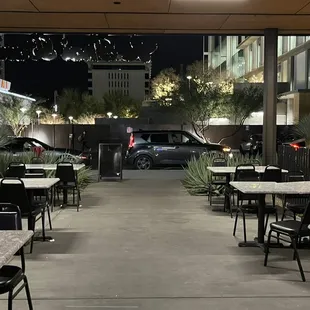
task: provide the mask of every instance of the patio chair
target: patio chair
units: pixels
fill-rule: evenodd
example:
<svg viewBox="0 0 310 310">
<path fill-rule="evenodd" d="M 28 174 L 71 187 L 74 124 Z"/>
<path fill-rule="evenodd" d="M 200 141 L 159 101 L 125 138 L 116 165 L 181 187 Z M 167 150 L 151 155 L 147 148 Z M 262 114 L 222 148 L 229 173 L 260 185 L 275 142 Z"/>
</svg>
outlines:
<svg viewBox="0 0 310 310">
<path fill-rule="evenodd" d="M 292 214 L 291 216 L 295 221 L 296 219 L 296 215 L 299 214 L 303 214 L 307 205 L 307 200 L 309 199 L 309 195 L 285 195 L 284 198 L 283 203 L 283 207 L 282 222 L 286 216 Z M 305 179 L 304 175 L 302 171 L 297 171 L 295 172 L 289 172 L 287 178 L 288 182 L 296 182 L 305 181 Z"/>
<path fill-rule="evenodd" d="M 48 217 L 50 230 L 52 230 L 51 216 L 50 211 L 51 213 L 50 206 L 50 199 L 49 190 L 45 189 L 38 189 L 34 191 L 34 200 L 35 202 L 44 203 L 46 204 L 46 209 Z M 35 169 L 30 172 L 31 173 L 26 174 L 26 178 L 46 178 L 46 171 L 43 169 Z"/>
<path fill-rule="evenodd" d="M 276 222 L 270 224 L 270 230 L 268 235 L 268 239 L 265 251 L 265 255 L 264 266 L 267 266 L 268 259 L 269 249 L 271 237 L 276 237 L 272 235 L 273 232 L 278 235 L 282 235 L 286 236 L 290 238 L 292 247 L 293 247 L 294 253 L 293 260 L 297 259 L 297 262 L 299 269 L 301 275 L 302 281 L 306 281 L 299 255 L 297 248 L 297 243 L 302 237 L 310 235 L 310 230 L 308 226 L 310 225 L 310 204 L 309 201 L 304 211 L 303 216 L 301 221 L 292 220 L 288 220 Z"/>
<path fill-rule="evenodd" d="M 3 178 L 0 183 L 0 201 L 6 203 L 11 203 L 19 206 L 21 213 L 21 217 L 28 220 L 28 229 L 35 231 L 35 224 L 38 220 L 42 219 L 42 233 L 43 241 L 45 241 L 45 217 L 46 205 L 44 202 L 30 201 L 26 190 L 24 184 L 22 180 L 17 178 Z M 33 250 L 34 237 L 32 237 L 30 248 L 30 254 Z"/>
<path fill-rule="evenodd" d="M 72 190 L 73 192 L 73 205 L 75 202 L 75 191 L 77 194 L 77 212 L 79 212 L 80 202 L 81 199 L 80 192 L 78 185 L 77 178 L 76 174 L 74 170 L 73 165 L 71 162 L 62 162 L 57 164 L 56 173 L 55 177 L 60 179 L 59 183 L 55 186 L 54 197 L 54 202 L 55 200 L 56 191 L 62 190 L 64 196 L 64 191 Z"/>
<path fill-rule="evenodd" d="M 24 250 L 22 247 L 19 252 L 21 258 L 21 262 L 22 268 L 17 266 L 9 265 L 4 265 L 0 270 L 0 294 L 4 294 L 8 293 L 8 309 L 12 310 L 13 306 L 13 301 L 23 288 L 25 288 L 28 304 L 29 309 L 32 310 L 33 309 L 30 291 L 29 287 L 28 280 L 25 274 L 25 263 Z M 22 230 L 21 212 L 18 206 L 11 204 L 0 203 L 0 230 Z M 21 286 L 14 292 L 15 288 L 22 282 L 23 282 Z"/>
<path fill-rule="evenodd" d="M 26 173 L 26 168 L 24 163 L 20 162 L 11 162 L 8 167 L 5 173 L 5 177 L 11 177 L 24 178 Z"/>
<path fill-rule="evenodd" d="M 268 182 L 277 182 L 277 183 L 282 181 L 282 171 L 280 167 L 276 165 L 268 165 L 265 169 L 261 181 Z M 272 213 L 275 217 L 276 221 L 278 221 L 278 213 L 277 211 L 279 207 L 276 204 L 276 195 L 272 195 L 272 203 L 270 204 L 266 204 L 265 207 L 266 220 L 265 225 L 265 233 L 266 233 L 269 217 Z"/>
<path fill-rule="evenodd" d="M 212 206 L 212 193 L 213 187 L 224 186 L 226 185 L 226 175 L 224 174 L 212 173 L 211 178 L 211 180 L 209 188 L 209 196 L 210 206 Z M 218 158 L 214 158 L 212 162 L 212 166 L 217 167 L 226 167 L 227 165 L 227 161 L 225 158 L 221 157 L 216 157 Z"/>
<path fill-rule="evenodd" d="M 247 240 L 246 231 L 246 219 L 245 215 L 248 214 L 258 214 L 258 205 L 256 202 L 258 199 L 258 195 L 248 194 L 243 194 L 242 192 L 238 191 L 237 192 L 237 208 L 233 232 L 233 236 L 235 236 L 236 232 L 239 214 L 240 213 L 242 213 L 243 222 L 243 226 L 244 242 L 248 241 Z M 256 181 L 256 182 L 260 180 L 260 176 L 258 172 L 251 170 L 243 170 L 239 172 L 238 172 L 236 181 Z M 248 201 L 248 203 L 244 204 L 243 201 Z M 256 201 L 253 204 L 252 201 Z"/>
</svg>

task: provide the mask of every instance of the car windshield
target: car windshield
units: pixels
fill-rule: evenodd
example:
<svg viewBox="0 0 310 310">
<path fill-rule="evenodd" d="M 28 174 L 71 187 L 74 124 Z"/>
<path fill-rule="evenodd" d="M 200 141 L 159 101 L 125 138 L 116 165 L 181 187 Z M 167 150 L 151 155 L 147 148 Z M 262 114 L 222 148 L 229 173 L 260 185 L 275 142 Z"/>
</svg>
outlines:
<svg viewBox="0 0 310 310">
<path fill-rule="evenodd" d="M 197 136 L 187 132 L 185 133 L 191 138 L 193 139 L 191 140 L 195 140 L 202 144 L 203 144 L 207 143 L 201 138 Z"/>
</svg>

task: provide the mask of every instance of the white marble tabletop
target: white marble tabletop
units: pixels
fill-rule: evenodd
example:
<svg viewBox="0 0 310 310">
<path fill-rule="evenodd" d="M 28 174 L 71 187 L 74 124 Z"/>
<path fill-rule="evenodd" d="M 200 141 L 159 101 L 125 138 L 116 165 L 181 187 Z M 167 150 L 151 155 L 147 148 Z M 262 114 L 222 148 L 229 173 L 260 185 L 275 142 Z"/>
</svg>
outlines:
<svg viewBox="0 0 310 310">
<path fill-rule="evenodd" d="M 57 169 L 57 165 L 55 164 L 26 164 L 26 169 L 30 170 L 33 169 L 40 169 L 52 171 Z M 73 164 L 73 168 L 76 172 L 77 171 L 81 169 L 86 166 L 83 164 Z"/>
<path fill-rule="evenodd" d="M 11 231 L 0 231 L 0 269 L 4 265 L 10 262 L 10 261 L 13 257 L 25 244 L 32 237 L 33 233 L 33 231 L 14 230 L 9 230 Z"/>
<path fill-rule="evenodd" d="M 22 180 L 24 184 L 26 189 L 48 189 L 50 188 L 59 182 L 61 180 L 58 178 L 23 178 Z M 12 180 L 6 180 L 6 182 L 10 182 L 12 183 L 16 182 L 14 179 Z M 0 181 L 2 180 L 1 178 Z"/>
<path fill-rule="evenodd" d="M 224 167 L 212 167 L 211 166 L 207 167 L 207 169 L 214 173 L 219 174 L 231 174 L 235 173 L 236 169 L 237 168 L 233 166 L 229 167 L 230 166 Z M 266 166 L 255 166 L 255 171 L 257 171 L 259 173 L 264 173 Z M 282 173 L 288 173 L 288 170 L 282 169 Z M 251 167 L 244 166 L 244 169 L 251 169 Z"/>
<path fill-rule="evenodd" d="M 299 195 L 310 195 L 310 181 L 296 182 L 283 182 L 279 183 L 273 182 L 250 182 L 244 181 L 240 182 L 232 181 L 230 185 L 245 194 L 276 194 Z"/>
</svg>

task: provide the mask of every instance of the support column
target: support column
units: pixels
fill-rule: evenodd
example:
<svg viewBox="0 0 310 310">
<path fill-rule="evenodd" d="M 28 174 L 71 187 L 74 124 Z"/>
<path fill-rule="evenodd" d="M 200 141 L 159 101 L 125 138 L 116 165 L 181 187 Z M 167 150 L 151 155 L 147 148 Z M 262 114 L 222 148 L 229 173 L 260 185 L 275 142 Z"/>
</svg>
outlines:
<svg viewBox="0 0 310 310">
<path fill-rule="evenodd" d="M 277 58 L 278 36 L 278 29 L 265 29 L 264 34 L 265 39 L 264 50 L 264 107 L 263 130 L 263 164 L 266 165 L 272 164 L 276 164 L 276 145 L 277 127 L 276 123 L 277 109 Z"/>
</svg>

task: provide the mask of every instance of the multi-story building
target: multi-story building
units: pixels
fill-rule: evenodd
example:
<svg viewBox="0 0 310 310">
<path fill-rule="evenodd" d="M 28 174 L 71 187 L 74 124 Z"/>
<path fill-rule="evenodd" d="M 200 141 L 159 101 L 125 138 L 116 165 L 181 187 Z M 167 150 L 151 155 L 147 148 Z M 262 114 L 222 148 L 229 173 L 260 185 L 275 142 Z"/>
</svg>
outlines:
<svg viewBox="0 0 310 310">
<path fill-rule="evenodd" d="M 4 60 L 0 60 L 0 79 L 4 80 L 5 78 L 5 62 Z M 0 48 L 4 47 L 4 34 L 1 34 L 0 32 Z"/>
<path fill-rule="evenodd" d="M 119 61 L 113 62 L 99 62 L 89 63 L 88 78 L 88 89 L 91 94 L 98 98 L 102 98 L 104 94 L 120 91 L 124 94 L 142 102 L 144 100 L 148 97 L 150 90 L 151 66 L 151 62 L 145 63 L 138 61 L 131 62 Z"/>
<path fill-rule="evenodd" d="M 305 114 L 310 113 L 310 106 L 308 102 L 310 98 L 310 36 L 279 36 L 278 41 L 278 71 L 279 95 L 280 101 L 278 105 L 278 124 L 292 124 Z M 263 73 L 264 59 L 264 37 L 260 36 L 209 36 L 204 47 L 204 55 L 205 63 L 208 67 L 216 69 L 223 78 L 228 77 L 233 78 L 241 82 L 264 83 Z"/>
</svg>

